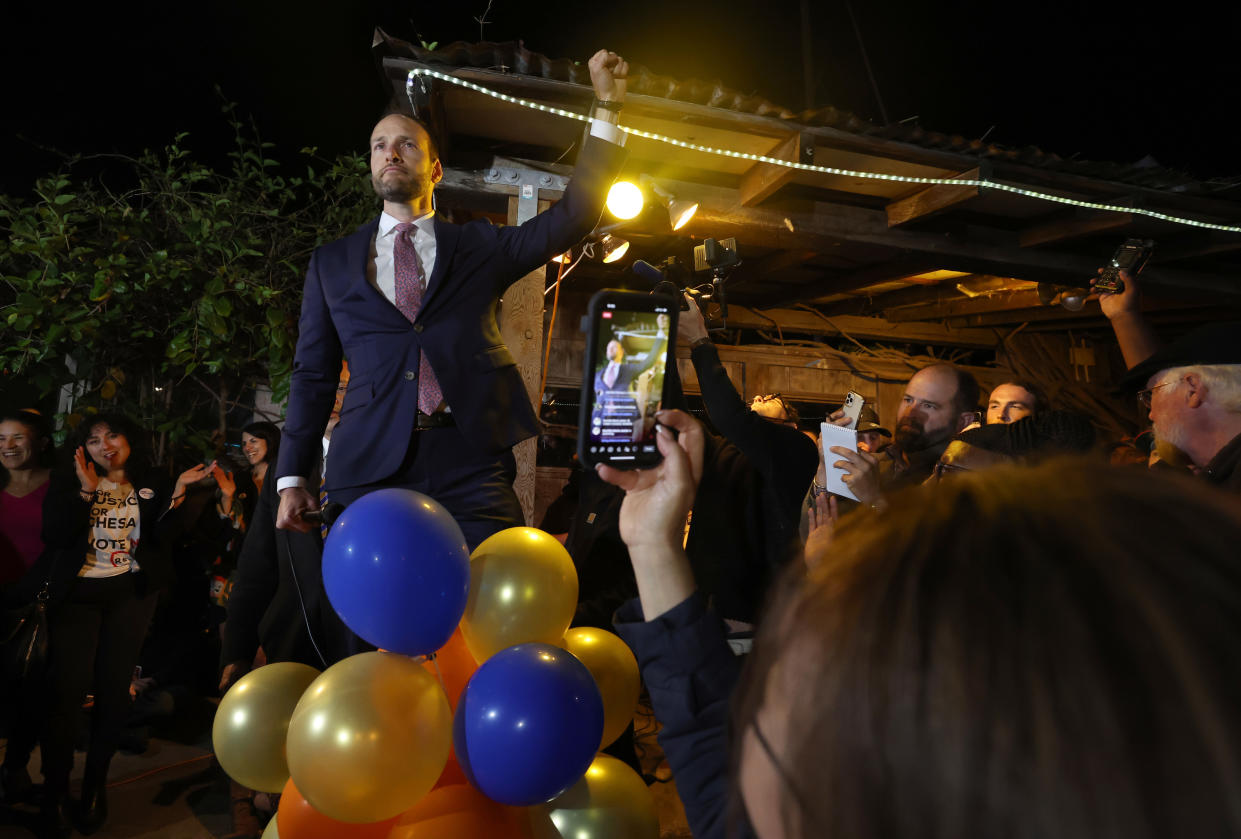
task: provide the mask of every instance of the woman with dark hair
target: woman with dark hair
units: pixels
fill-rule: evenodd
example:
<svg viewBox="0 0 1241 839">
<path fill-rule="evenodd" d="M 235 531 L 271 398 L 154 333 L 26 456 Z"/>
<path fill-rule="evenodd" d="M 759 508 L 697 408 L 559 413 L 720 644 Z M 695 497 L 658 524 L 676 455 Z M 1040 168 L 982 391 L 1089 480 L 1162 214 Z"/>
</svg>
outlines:
<svg viewBox="0 0 1241 839">
<path fill-rule="evenodd" d="M 281 431 L 277 426 L 270 422 L 260 421 L 247 425 L 242 432 L 242 450 L 251 468 L 251 476 L 257 491 L 261 492 L 269 465 L 275 462 L 278 454 Z"/>
<path fill-rule="evenodd" d="M 67 793 L 82 702 L 89 691 L 95 698 L 77 825 L 82 834 L 95 833 L 106 819 L 105 785 L 109 763 L 117 747 L 129 706 L 129 685 L 160 590 L 173 580 L 169 544 L 183 524 L 176 511 L 188 486 L 204 478 L 209 468 L 199 465 L 181 474 L 172 490 L 165 477 L 152 467 L 143 446 L 147 435 L 125 416 L 100 414 L 86 418 L 78 428 L 73 453 L 73 473 L 53 481 L 43 539 L 54 554 L 52 577 L 49 719 L 42 752 L 45 783 L 44 819 L 50 835 L 68 835 Z"/>
<path fill-rule="evenodd" d="M 33 410 L 0 412 L 0 599 L 5 609 L 17 609 L 32 603 L 44 578 L 36 562 L 43 553 L 42 529 L 43 511 L 50 481 L 52 454 L 51 428 L 46 419 Z M 0 799 L 9 804 L 24 799 L 32 788 L 27 766 L 35 745 L 44 702 L 43 679 L 28 676 L 21 685 L 4 685 L 6 712 L 9 719 L 8 740 L 0 773 Z"/>
<path fill-rule="evenodd" d="M 843 519 L 830 556 L 807 574 L 793 565 L 774 592 L 732 710 L 732 803 L 745 807 L 741 834 L 770 839 L 817 837 L 1040 837 L 1068 839 L 1238 835 L 1241 831 L 1241 682 L 1234 671 L 1241 654 L 1241 511 L 1232 499 L 1186 480 L 1128 474 L 1093 460 L 1052 460 L 1036 467 L 999 466 L 894 498 L 887 512 Z M 727 748 L 728 699 L 739 669 L 720 626 L 694 588 L 678 535 L 700 471 L 701 432 L 691 418 L 665 411 L 659 421 L 682 432 L 658 436 L 664 464 L 646 473 L 600 469 L 602 477 L 628 489 L 619 525 L 631 553 L 642 601 L 619 611 L 617 627 L 635 649 L 662 728 L 660 735 L 696 838 L 723 836 L 730 796 Z"/>
</svg>

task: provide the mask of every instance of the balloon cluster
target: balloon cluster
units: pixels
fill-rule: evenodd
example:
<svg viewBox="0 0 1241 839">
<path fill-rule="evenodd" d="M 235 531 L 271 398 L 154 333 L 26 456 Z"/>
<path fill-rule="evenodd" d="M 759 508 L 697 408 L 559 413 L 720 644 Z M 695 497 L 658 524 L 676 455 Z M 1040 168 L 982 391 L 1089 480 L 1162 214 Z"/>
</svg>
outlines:
<svg viewBox="0 0 1241 839">
<path fill-rule="evenodd" d="M 576 607 L 578 581 L 572 560 L 561 544 L 542 531 L 521 527 L 494 534 L 470 554 L 458 525 L 439 503 L 412 490 L 386 489 L 363 496 L 338 518 L 323 549 L 323 579 L 329 600 L 347 627 L 381 651 L 353 655 L 320 673 L 301 663 L 268 664 L 241 678 L 219 703 L 212 738 L 221 767 L 238 782 L 253 789 L 284 794 L 263 839 L 420 839 L 443 836 L 497 839 L 602 839 L 659 836 L 653 801 L 642 779 L 624 763 L 595 753 L 615 740 L 631 721 L 640 690 L 637 663 L 625 644 L 613 634 L 598 629 L 568 629 Z"/>
</svg>

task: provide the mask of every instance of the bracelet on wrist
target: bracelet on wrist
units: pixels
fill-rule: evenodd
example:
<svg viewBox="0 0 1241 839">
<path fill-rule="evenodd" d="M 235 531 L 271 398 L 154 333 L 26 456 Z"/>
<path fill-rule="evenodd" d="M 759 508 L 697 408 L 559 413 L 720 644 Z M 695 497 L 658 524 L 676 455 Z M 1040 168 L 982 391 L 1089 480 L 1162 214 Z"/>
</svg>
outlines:
<svg viewBox="0 0 1241 839">
<path fill-rule="evenodd" d="M 590 110 L 592 115 L 597 108 L 606 110 L 615 113 L 619 113 L 623 107 L 623 103 L 619 101 L 609 100 L 601 100 L 596 97 L 593 101 Z"/>
</svg>

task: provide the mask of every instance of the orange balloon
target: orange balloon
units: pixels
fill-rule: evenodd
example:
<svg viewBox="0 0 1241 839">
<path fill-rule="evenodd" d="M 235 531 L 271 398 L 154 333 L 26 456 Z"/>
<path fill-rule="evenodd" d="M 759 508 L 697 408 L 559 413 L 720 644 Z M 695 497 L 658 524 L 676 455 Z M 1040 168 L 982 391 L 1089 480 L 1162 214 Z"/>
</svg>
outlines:
<svg viewBox="0 0 1241 839">
<path fill-rule="evenodd" d="M 470 678 L 478 668 L 478 664 L 467 648 L 460 625 L 446 643 L 436 654 L 434 662 L 430 660 L 422 662 L 423 668 L 438 681 L 442 681 L 451 709 L 455 713 L 459 698 Z"/>
<path fill-rule="evenodd" d="M 400 817 L 396 816 L 379 822 L 361 823 L 342 822 L 331 818 L 314 809 L 297 789 L 291 777 L 283 789 L 276 817 L 278 835 L 284 839 L 385 839 Z"/>
<path fill-rule="evenodd" d="M 442 787 L 429 793 L 413 807 L 400 816 L 388 835 L 388 839 L 514 839 L 530 839 L 531 835 L 528 816 L 525 808 L 509 807 L 490 800 L 469 784 Z"/>
<path fill-rule="evenodd" d="M 455 752 L 451 754 L 441 775 L 434 786 L 432 790 L 452 786 L 463 785 L 468 784 L 468 779 L 456 758 L 455 759 Z"/>
</svg>

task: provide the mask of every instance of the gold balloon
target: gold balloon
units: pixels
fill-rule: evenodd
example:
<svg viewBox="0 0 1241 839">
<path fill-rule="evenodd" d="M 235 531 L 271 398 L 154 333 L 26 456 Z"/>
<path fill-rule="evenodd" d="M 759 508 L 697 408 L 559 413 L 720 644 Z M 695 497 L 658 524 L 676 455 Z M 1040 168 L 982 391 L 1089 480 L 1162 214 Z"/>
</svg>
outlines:
<svg viewBox="0 0 1241 839">
<path fill-rule="evenodd" d="M 660 831 L 658 818 L 653 797 L 642 778 L 621 760 L 599 754 L 581 779 L 560 796 L 548 803 L 529 808 L 534 839 L 658 839 Z"/>
<path fill-rule="evenodd" d="M 431 789 L 445 767 L 451 742 L 452 716 L 442 687 L 414 659 L 394 653 L 372 652 L 352 656 L 330 667 L 306 690 L 290 721 L 287 747 L 288 763 L 295 786 L 314 809 L 335 820 L 347 822 L 373 822 L 391 818 L 412 806 Z"/>
<path fill-rule="evenodd" d="M 568 630 L 561 646 L 580 660 L 594 677 L 603 699 L 604 715 L 603 734 L 599 749 L 603 749 L 615 741 L 631 723 L 639 698 L 641 686 L 638 664 L 628 646 L 617 636 L 604 630 L 591 627 L 581 627 Z"/>
<path fill-rule="evenodd" d="M 290 775 L 285 756 L 286 733 L 295 708 L 303 693 L 320 674 L 313 668 L 300 663 L 284 662 L 265 665 L 243 676 L 225 695 L 218 706 L 213 724 L 212 740 L 216 756 L 225 772 L 242 786 L 265 792 L 280 792 Z"/>
<path fill-rule="evenodd" d="M 515 527 L 494 534 L 479 545 L 471 556 L 470 592 L 461 627 L 468 650 L 480 664 L 499 651 L 513 645 L 536 641 L 559 646 L 576 610 L 578 590 L 577 575 L 570 555 L 554 537 L 535 528 Z"/>
<path fill-rule="evenodd" d="M 280 839 L 277 824 L 277 819 L 274 814 L 269 821 L 260 839 Z"/>
</svg>

